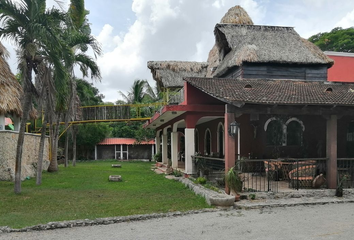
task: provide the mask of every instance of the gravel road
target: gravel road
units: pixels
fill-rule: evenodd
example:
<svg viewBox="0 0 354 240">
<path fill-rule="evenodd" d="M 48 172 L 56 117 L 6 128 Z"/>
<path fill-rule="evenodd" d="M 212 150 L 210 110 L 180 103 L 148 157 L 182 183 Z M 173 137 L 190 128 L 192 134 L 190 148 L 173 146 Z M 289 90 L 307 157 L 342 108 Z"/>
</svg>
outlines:
<svg viewBox="0 0 354 240">
<path fill-rule="evenodd" d="M 334 204 L 307 206 L 284 207 L 247 210 L 224 210 L 194 214 L 183 216 L 153 219 L 136 222 L 130 222 L 107 225 L 80 227 L 33 232 L 0 234 L 0 240 L 20 239 L 33 240 L 41 239 L 50 240 L 76 239 L 79 240 L 86 240 L 131 239 L 184 239 L 237 239 L 284 239 L 288 240 L 297 239 L 354 239 L 354 203 L 344 203 L 342 204 Z"/>
</svg>

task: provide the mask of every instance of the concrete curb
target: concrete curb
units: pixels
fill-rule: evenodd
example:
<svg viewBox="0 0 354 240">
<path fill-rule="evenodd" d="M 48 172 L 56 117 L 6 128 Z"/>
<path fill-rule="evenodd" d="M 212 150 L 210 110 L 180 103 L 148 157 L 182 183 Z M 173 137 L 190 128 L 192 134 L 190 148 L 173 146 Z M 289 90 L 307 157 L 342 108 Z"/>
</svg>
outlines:
<svg viewBox="0 0 354 240">
<path fill-rule="evenodd" d="M 206 200 L 207 204 L 211 206 L 225 207 L 229 207 L 234 206 L 235 198 L 234 196 L 226 195 L 228 194 L 219 193 L 204 187 L 198 184 L 196 184 L 187 178 L 179 178 L 178 180 L 188 187 L 198 195 L 203 196 Z"/>
<path fill-rule="evenodd" d="M 21 232 L 40 231 L 57 229 L 64 228 L 68 228 L 88 226 L 103 225 L 113 224 L 118 223 L 138 221 L 153 219 L 169 217 L 175 217 L 187 215 L 196 214 L 207 212 L 220 211 L 220 209 L 202 209 L 200 210 L 196 210 L 184 212 L 159 213 L 139 215 L 124 216 L 118 217 L 101 218 L 93 219 L 83 219 L 66 221 L 54 222 L 50 222 L 46 224 L 41 224 L 23 228 L 19 229 L 14 229 L 7 226 L 0 226 L 0 237 L 2 233 Z"/>
</svg>

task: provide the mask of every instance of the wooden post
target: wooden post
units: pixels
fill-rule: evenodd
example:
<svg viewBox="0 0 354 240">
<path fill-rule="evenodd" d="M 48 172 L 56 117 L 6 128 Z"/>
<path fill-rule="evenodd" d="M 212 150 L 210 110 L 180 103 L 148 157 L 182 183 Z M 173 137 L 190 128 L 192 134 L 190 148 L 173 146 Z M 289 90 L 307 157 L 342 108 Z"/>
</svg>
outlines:
<svg viewBox="0 0 354 240">
<path fill-rule="evenodd" d="M 235 136 L 230 136 L 228 131 L 230 124 L 231 123 L 235 121 L 235 115 L 234 110 L 235 112 L 235 107 L 231 105 L 227 104 L 226 103 L 225 108 L 224 126 L 225 132 L 224 130 L 225 144 L 225 173 L 227 173 L 231 167 L 235 166 L 236 156 L 236 141 Z M 225 192 L 229 193 L 229 188 L 225 185 Z"/>
<path fill-rule="evenodd" d="M 326 131 L 327 137 L 326 149 L 328 161 L 327 162 L 327 178 L 328 188 L 331 189 L 335 189 L 337 186 L 337 116 L 335 115 L 331 115 L 327 120 L 327 133 Z"/>
</svg>

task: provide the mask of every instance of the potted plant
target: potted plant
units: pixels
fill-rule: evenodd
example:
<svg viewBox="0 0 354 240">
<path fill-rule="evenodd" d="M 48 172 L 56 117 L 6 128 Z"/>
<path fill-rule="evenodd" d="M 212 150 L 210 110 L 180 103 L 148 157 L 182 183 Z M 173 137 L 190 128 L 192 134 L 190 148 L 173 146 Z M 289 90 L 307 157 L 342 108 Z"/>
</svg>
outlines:
<svg viewBox="0 0 354 240">
<path fill-rule="evenodd" d="M 230 168 L 229 171 L 228 171 L 225 176 L 225 181 L 228 187 L 230 192 L 229 194 L 235 196 L 235 200 L 237 200 L 240 196 L 239 194 L 242 190 L 242 181 L 239 175 L 239 172 L 236 166 Z"/>
</svg>

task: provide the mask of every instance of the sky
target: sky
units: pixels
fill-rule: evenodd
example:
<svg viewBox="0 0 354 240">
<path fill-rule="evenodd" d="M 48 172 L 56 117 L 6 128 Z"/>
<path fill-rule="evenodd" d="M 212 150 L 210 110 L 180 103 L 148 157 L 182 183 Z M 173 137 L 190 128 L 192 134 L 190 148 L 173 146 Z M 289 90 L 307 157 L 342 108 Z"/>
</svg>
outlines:
<svg viewBox="0 0 354 240">
<path fill-rule="evenodd" d="M 307 38 L 320 32 L 327 32 L 336 27 L 348 28 L 354 26 L 354 0 L 348 0 L 99 0 L 85 0 L 85 8 L 91 12 L 88 16 L 91 25 L 92 33 L 100 43 L 104 53 L 96 59 L 102 75 L 102 81 L 88 79 L 105 97 L 104 102 L 114 102 L 122 98 L 119 92 L 127 93 L 136 79 L 147 79 L 152 87 L 156 85 L 147 66 L 147 61 L 167 61 L 171 60 L 186 61 L 206 61 L 209 53 L 215 41 L 213 32 L 215 24 L 219 22 L 228 9 L 236 5 L 242 6 L 248 13 L 256 25 L 293 26 L 300 36 Z M 17 65 L 14 48 L 9 42 L 1 40 L 10 52 L 11 57 L 8 61 L 13 72 L 17 73 Z M 54 0 L 47 0 L 47 6 L 58 6 Z M 69 0 L 61 0 L 63 9 L 67 9 Z M 82 74 L 76 73 L 77 77 L 82 78 Z"/>
</svg>

